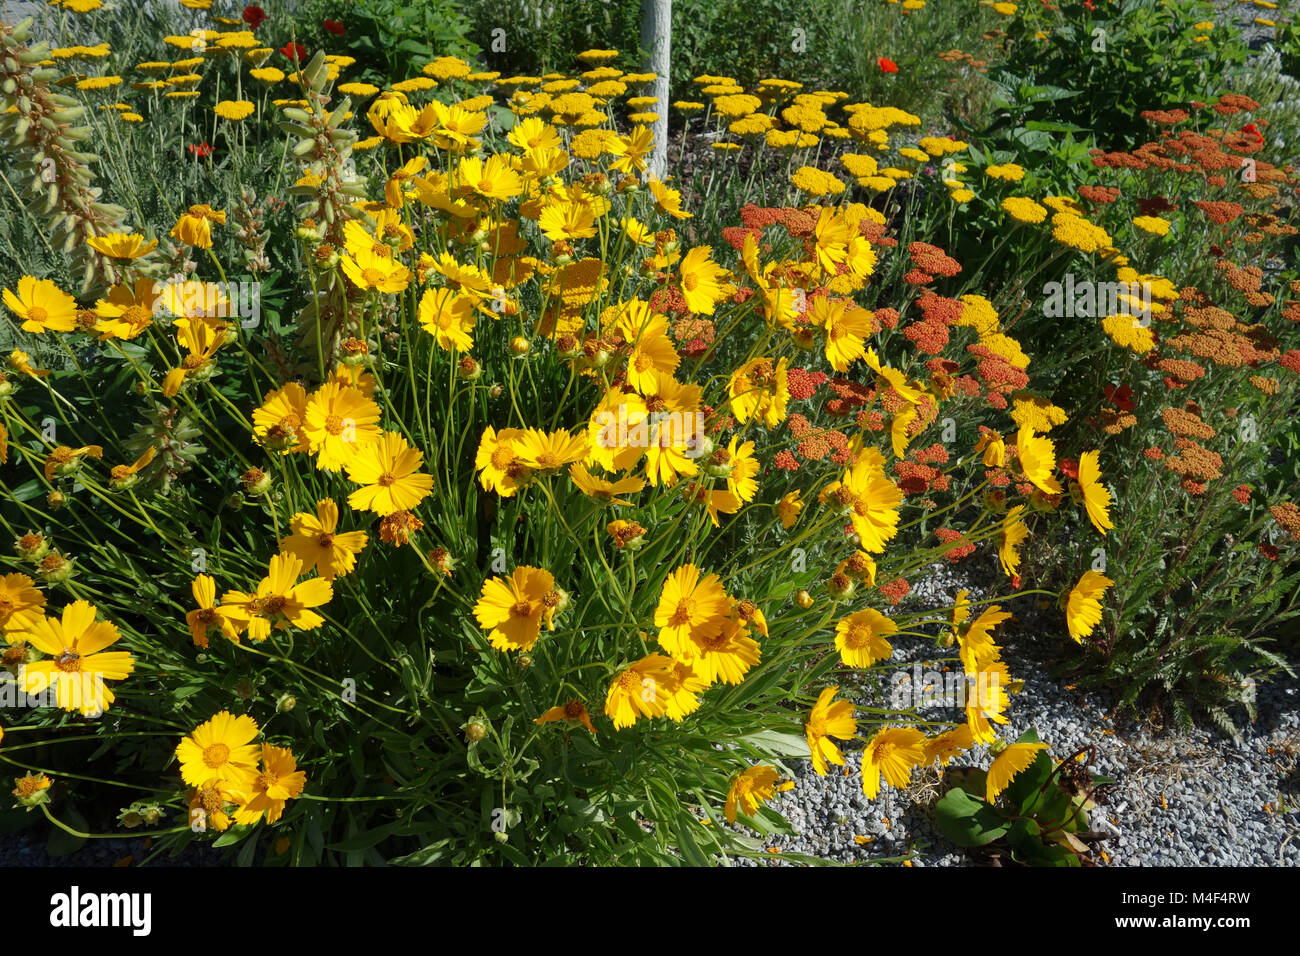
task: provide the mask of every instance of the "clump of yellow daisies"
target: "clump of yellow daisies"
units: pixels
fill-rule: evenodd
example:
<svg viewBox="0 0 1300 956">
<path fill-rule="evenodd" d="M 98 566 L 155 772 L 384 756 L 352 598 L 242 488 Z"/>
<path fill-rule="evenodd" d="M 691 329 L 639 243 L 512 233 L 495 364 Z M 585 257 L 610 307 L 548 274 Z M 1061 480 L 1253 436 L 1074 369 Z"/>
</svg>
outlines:
<svg viewBox="0 0 1300 956">
<path fill-rule="evenodd" d="M 531 719 L 545 730 L 598 733 L 581 693 L 604 694 L 602 716 L 619 732 L 662 717 L 680 725 L 704 709 L 704 694 L 739 685 L 771 659 L 778 595 L 748 594 L 707 550 L 708 534 L 760 502 L 779 428 L 790 426 L 804 358 L 870 382 L 890 437 L 878 447 L 865 426 L 844 441 L 827 476 L 786 494 L 770 509 L 785 531 L 855 539 L 830 580 L 838 600 L 876 585 L 877 561 L 900 535 L 904 495 L 896 466 L 952 393 L 950 380 L 889 364 L 872 344 L 883 325 L 855 299 L 875 274 L 883 215 L 860 202 L 785 210 L 806 218 L 806 241 L 788 257 L 774 260 L 751 231 L 737 248 L 683 245 L 672 226 L 692 217 L 677 189 L 647 175 L 652 132 L 635 117 L 626 133 L 608 127 L 611 103 L 648 78 L 615 70 L 584 79 L 511 78 L 498 85 L 517 121 L 493 152 L 486 94 L 450 103 L 421 99 L 438 84 L 481 82 L 464 62 L 444 56 L 411 79 L 382 92 L 352 83 L 373 134 L 357 150 L 393 149 L 373 202 L 308 150 L 292 194 L 333 198 L 300 206 L 297 239 L 314 288 L 347 291 L 316 296 L 302 316 L 313 332 L 332 314 L 339 334 L 307 345 L 317 370 L 280 376 L 234 413 L 266 460 L 240 465 L 238 504 L 261 507 L 275 531 L 254 559 L 192 575 L 183 632 L 201 650 L 216 639 L 257 646 L 284 633 L 327 632 L 329 606 L 355 582 L 377 545 L 411 546 L 440 589 L 454 578 L 457 554 L 415 547 L 425 526 L 446 520 L 429 499 L 476 480 L 484 501 L 572 531 L 556 496 L 623 517 L 593 522 L 593 542 L 576 541 L 582 561 L 603 566 L 599 582 L 570 580 L 578 564 L 528 555 L 483 577 L 476 601 L 456 594 L 487 646 L 527 670 L 562 628 L 593 605 L 580 588 L 609 587 L 628 619 L 582 628 L 636 634 L 616 659 L 580 662 L 601 676 L 584 688 L 557 682 Z M 247 357 L 248 338 L 223 285 L 191 279 L 154 283 L 144 266 L 157 244 L 138 233 L 98 237 L 93 245 L 122 275 L 89 310 L 49 280 L 23 277 L 3 300 L 31 335 L 92 333 L 113 349 L 142 337 L 159 347 L 162 365 L 138 370 L 142 390 L 179 408 L 204 397 L 232 406 L 213 381 Z M 885 166 L 891 130 L 918 125 L 916 116 L 768 80 L 752 95 L 715 76 L 700 85 L 731 134 L 779 149 L 808 149 L 821 135 L 858 142 L 841 160 L 862 190 L 887 191 L 919 164 L 966 147 L 926 138 Z M 291 750 L 261 742 L 256 720 L 220 711 L 176 747 L 194 829 L 278 821 L 307 784 Z M 915 728 L 884 725 L 864 744 L 863 790 L 906 785 L 914 767 L 996 738 L 1011 681 L 992 636 L 1010 615 L 994 603 L 975 616 L 960 597 L 950 624 L 970 684 L 964 723 L 932 738 Z M 78 669 L 121 681 L 133 672 L 133 654 L 107 651 L 118 631 L 83 600 L 50 619 L 30 577 L 8 575 L 0 615 L 8 643 L 29 645 L 28 679 L 68 683 Z M 1059 505 L 1065 497 L 1046 423 L 1035 419 L 1013 436 L 987 434 L 975 452 L 989 469 L 1015 466 L 1030 503 Z M 889 660 L 900 626 L 875 607 L 826 618 L 825 653 L 852 669 Z M 858 735 L 852 704 L 822 690 L 804 728 L 815 769 L 846 763 L 837 743 Z M 183 253 L 210 253 L 228 228 L 228 210 L 191 204 L 168 230 Z M 552 361 L 571 380 L 560 415 L 543 417 L 518 401 L 532 361 Z M 723 813 L 752 815 L 782 787 L 776 768 L 758 764 L 733 776 Z M 635 557 L 647 540 L 668 533 L 698 545 L 689 561 L 679 552 L 638 596 Z M 1070 634 L 1080 640 L 1098 624 L 1105 577 L 1087 575 L 1065 599 Z M 55 446 L 40 458 L 47 481 L 88 475 L 102 446 Z M 1109 523 L 1096 453 L 1081 459 L 1076 487 L 1086 515 L 1103 534 Z M 111 488 L 131 494 L 163 468 L 161 445 L 110 471 Z M 1017 504 L 998 522 L 999 556 L 1011 577 L 1028 529 Z M 1020 347 L 971 301 L 982 344 L 1022 370 Z M 448 425 L 460 388 L 509 408 L 501 415 Z M 816 198 L 848 191 L 839 177 L 805 165 L 792 174 L 793 187 Z M 701 370 L 722 334 L 755 344 L 732 368 Z M 216 103 L 214 113 L 245 132 L 267 112 L 241 99 Z M 322 121 L 323 102 L 276 103 L 291 125 Z M 682 502 L 682 525 L 651 528 L 656 501 Z M 1075 241 L 1102 239 L 1070 220 L 1052 226 Z M 265 84 L 290 79 L 249 59 L 250 77 Z M 628 584 L 605 563 L 607 550 L 628 559 Z M 184 93 L 202 77 L 183 73 L 168 82 Z M 630 96 L 625 104 L 644 117 L 649 98 Z M 462 454 L 444 447 L 442 431 L 453 429 Z M 343 111 L 323 119 L 334 132 L 349 120 Z M 1015 167 L 985 171 L 1014 182 Z M 327 60 L 329 83 L 346 66 Z"/>
</svg>

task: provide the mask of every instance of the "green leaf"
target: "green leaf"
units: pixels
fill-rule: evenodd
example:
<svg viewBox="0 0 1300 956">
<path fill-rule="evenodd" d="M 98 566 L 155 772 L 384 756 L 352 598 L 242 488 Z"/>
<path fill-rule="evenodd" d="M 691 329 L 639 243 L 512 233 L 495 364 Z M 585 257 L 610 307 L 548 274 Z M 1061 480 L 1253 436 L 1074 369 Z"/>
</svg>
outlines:
<svg viewBox="0 0 1300 956">
<path fill-rule="evenodd" d="M 395 825 L 390 823 L 385 825 L 361 832 L 337 842 L 327 845 L 326 849 L 341 852 L 351 852 L 368 849 L 385 839 L 390 835 Z"/>
<path fill-rule="evenodd" d="M 796 734 L 777 731 L 763 731 L 743 736 L 739 739 L 773 758 L 790 757 L 808 757 L 808 748 L 806 739 Z"/>
<path fill-rule="evenodd" d="M 691 832 L 691 827 L 699 825 L 698 821 L 688 815 L 679 818 L 679 824 L 676 832 L 678 848 L 687 865 L 707 868 L 712 866 L 708 857 L 703 853 Z"/>
<path fill-rule="evenodd" d="M 1054 132 L 1087 132 L 1087 129 L 1074 124 L 1051 121 L 1030 120 L 1023 124 L 1025 129 L 1037 131 Z"/>
<path fill-rule="evenodd" d="M 1022 857 L 1030 857 L 1042 846 L 1041 829 L 1036 821 L 1022 818 L 1015 821 L 1007 832 L 1005 841 Z"/>
<path fill-rule="evenodd" d="M 1004 835 L 1010 829 L 1010 823 L 985 802 L 975 798 L 961 788 L 954 788 L 936 803 L 936 824 L 940 832 L 954 844 L 964 847 L 982 846 Z"/>
<path fill-rule="evenodd" d="M 445 839 L 431 844 L 409 854 L 393 858 L 388 861 L 391 865 L 404 866 L 425 866 L 439 863 L 446 856 L 451 840 Z"/>
<path fill-rule="evenodd" d="M 212 844 L 214 848 L 217 848 L 236 844 L 243 840 L 254 832 L 254 827 L 249 825 L 235 825 L 219 836 Z"/>
<path fill-rule="evenodd" d="M 1004 792 L 1007 805 L 1015 807 L 1022 807 L 1033 798 L 1052 773 L 1053 764 L 1046 752 L 1040 750 L 1031 764 L 1012 779 Z"/>
<path fill-rule="evenodd" d="M 78 850 L 87 843 L 86 839 L 71 834 L 60 828 L 56 827 L 51 830 L 46 842 L 46 850 L 49 855 L 55 857 L 66 856 Z M 86 832 L 90 829 L 88 822 L 82 814 L 74 808 L 68 807 L 62 811 L 61 816 L 62 821 L 75 830 Z"/>
</svg>

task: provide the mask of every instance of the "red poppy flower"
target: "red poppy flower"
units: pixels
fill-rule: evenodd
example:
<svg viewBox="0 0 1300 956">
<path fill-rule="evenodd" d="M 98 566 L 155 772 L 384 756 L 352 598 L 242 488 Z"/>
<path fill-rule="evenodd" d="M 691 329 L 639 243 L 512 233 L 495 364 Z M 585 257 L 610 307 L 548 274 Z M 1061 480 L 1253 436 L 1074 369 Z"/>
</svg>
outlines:
<svg viewBox="0 0 1300 956">
<path fill-rule="evenodd" d="M 1119 410 L 1127 412 L 1135 410 L 1136 404 L 1133 400 L 1131 387 L 1126 384 L 1117 388 L 1113 385 L 1107 384 L 1104 389 L 1104 394 L 1107 400 L 1113 402 Z"/>
<path fill-rule="evenodd" d="M 209 156 L 213 153 L 213 147 L 206 141 L 201 144 L 189 144 L 188 151 L 193 155 L 200 158 L 205 158 Z"/>
<path fill-rule="evenodd" d="M 884 57 L 880 57 L 877 62 L 879 67 L 882 72 L 891 73 L 895 73 L 899 72 L 899 68 L 895 62 L 888 58 Z"/>
<path fill-rule="evenodd" d="M 291 41 L 277 51 L 295 63 L 299 63 L 307 58 L 307 49 L 300 44 Z"/>
<path fill-rule="evenodd" d="M 324 19 L 322 23 L 323 28 L 330 33 L 338 36 L 342 36 L 346 33 L 344 25 L 341 21 L 330 19 Z"/>
<path fill-rule="evenodd" d="M 242 14 L 242 18 L 247 25 L 253 30 L 257 29 L 268 17 L 264 10 L 256 5 L 251 4 L 244 7 Z"/>
</svg>

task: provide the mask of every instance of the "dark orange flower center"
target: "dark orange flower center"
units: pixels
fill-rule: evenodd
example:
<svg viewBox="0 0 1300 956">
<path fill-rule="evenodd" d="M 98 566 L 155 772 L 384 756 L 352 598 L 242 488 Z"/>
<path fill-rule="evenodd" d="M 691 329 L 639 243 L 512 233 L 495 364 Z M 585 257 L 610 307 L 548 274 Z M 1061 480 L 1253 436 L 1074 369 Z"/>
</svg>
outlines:
<svg viewBox="0 0 1300 956">
<path fill-rule="evenodd" d="M 691 619 L 693 608 L 693 599 L 688 597 L 682 599 L 678 604 L 671 617 L 668 622 L 674 626 L 680 626 L 689 623 Z"/>
</svg>

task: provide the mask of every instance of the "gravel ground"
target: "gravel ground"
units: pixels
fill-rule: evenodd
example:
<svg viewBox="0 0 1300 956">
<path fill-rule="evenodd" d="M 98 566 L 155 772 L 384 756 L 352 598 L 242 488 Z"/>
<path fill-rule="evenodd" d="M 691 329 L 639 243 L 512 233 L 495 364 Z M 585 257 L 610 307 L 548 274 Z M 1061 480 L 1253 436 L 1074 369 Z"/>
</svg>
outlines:
<svg viewBox="0 0 1300 956">
<path fill-rule="evenodd" d="M 0 867 L 92 867 L 139 866 L 147 859 L 152 851 L 146 840 L 125 838 L 87 840 L 83 847 L 66 856 L 51 856 L 46 849 L 46 827 L 39 832 L 25 831 L 14 833 L 0 833 Z M 143 865 L 153 867 L 201 867 L 225 865 L 221 852 L 194 843 L 173 860 L 160 856 Z"/>
<path fill-rule="evenodd" d="M 1236 0 L 1214 0 L 1215 5 L 1219 8 L 1219 20 L 1224 23 L 1234 25 L 1242 31 L 1244 40 L 1252 50 L 1259 51 L 1273 37 L 1273 28 L 1254 23 L 1256 18 L 1270 19 L 1272 14 L 1277 12 L 1258 7 L 1251 3 L 1241 3 Z"/>
</svg>

